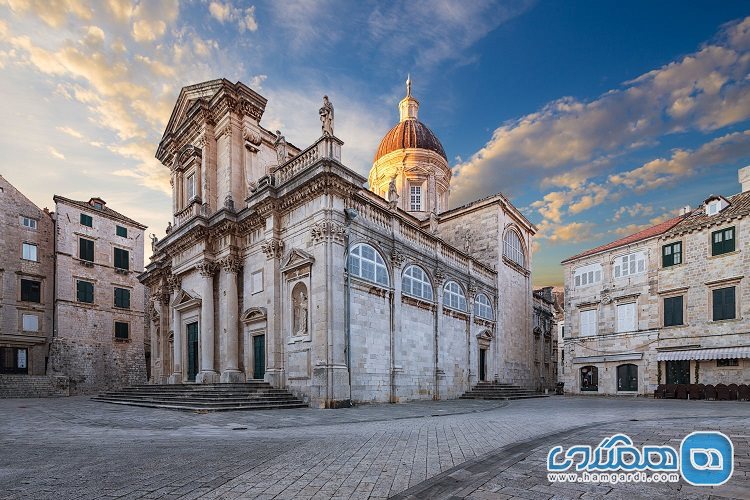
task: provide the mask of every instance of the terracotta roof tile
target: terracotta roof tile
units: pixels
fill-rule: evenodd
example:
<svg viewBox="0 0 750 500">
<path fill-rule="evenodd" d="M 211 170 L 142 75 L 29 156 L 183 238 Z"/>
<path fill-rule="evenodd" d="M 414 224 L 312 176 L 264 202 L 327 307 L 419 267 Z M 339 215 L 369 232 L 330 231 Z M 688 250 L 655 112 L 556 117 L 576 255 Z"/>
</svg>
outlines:
<svg viewBox="0 0 750 500">
<path fill-rule="evenodd" d="M 419 148 L 433 151 L 447 160 L 447 157 L 442 145 L 439 140 L 431 130 L 423 123 L 415 119 L 407 119 L 395 125 L 382 139 L 375 156 L 374 161 L 376 161 L 387 154 L 397 150 L 409 148 Z"/>
<path fill-rule="evenodd" d="M 610 250 L 654 237 L 663 234 L 671 229 L 683 220 L 686 216 L 679 216 L 656 225 L 647 228 L 625 237 L 603 245 L 594 248 L 568 258 L 561 262 L 564 263 L 584 257 Z"/>
<path fill-rule="evenodd" d="M 692 212 L 681 224 L 669 232 L 676 235 L 708 227 L 722 224 L 736 218 L 747 216 L 750 212 L 750 191 L 748 191 L 725 198 L 730 204 L 717 214 L 710 216 L 705 213 L 705 203 Z M 707 201 L 712 200 L 709 197 Z"/>
</svg>

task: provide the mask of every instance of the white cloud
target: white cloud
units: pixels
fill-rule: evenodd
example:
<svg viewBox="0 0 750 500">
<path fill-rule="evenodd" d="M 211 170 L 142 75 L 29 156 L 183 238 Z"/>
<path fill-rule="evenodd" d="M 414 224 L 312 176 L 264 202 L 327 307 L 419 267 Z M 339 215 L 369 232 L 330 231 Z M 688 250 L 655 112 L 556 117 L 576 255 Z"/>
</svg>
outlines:
<svg viewBox="0 0 750 500">
<path fill-rule="evenodd" d="M 253 32 L 257 30 L 258 26 L 255 14 L 255 6 L 251 6 L 247 8 L 241 9 L 233 6 L 230 1 L 223 2 L 215 0 L 212 0 L 209 5 L 209 12 L 214 19 L 223 24 L 229 22 L 235 23 L 241 33 L 247 30 Z"/>
<path fill-rule="evenodd" d="M 53 147 L 51 145 L 48 149 L 49 153 L 54 157 L 61 160 L 65 160 L 65 155 L 60 152 Z"/>
<path fill-rule="evenodd" d="M 629 151 L 633 144 L 647 144 L 664 135 L 690 130 L 710 132 L 750 118 L 750 56 L 748 52 L 750 17 L 739 22 L 725 26 L 716 41 L 677 61 L 645 74 L 589 102 L 566 96 L 550 103 L 538 111 L 497 127 L 489 141 L 467 161 L 455 166 L 452 184 L 452 204 L 460 204 L 479 195 L 510 189 L 535 181 L 550 186 L 551 179 L 566 185 L 573 177 L 577 184 L 605 172 L 611 158 Z"/>
<path fill-rule="evenodd" d="M 78 131 L 70 127 L 64 126 L 60 126 L 56 127 L 57 130 L 77 139 L 83 139 L 83 134 L 82 134 Z"/>
</svg>

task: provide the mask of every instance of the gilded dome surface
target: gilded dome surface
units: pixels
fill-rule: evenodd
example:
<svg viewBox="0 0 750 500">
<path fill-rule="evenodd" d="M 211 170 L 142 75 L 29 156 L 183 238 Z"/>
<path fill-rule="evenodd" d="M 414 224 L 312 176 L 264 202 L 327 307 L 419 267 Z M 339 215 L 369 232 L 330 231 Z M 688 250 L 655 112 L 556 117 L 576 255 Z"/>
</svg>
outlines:
<svg viewBox="0 0 750 500">
<path fill-rule="evenodd" d="M 433 132 L 424 124 L 416 119 L 412 118 L 403 120 L 394 126 L 384 137 L 381 141 L 374 159 L 375 162 L 387 154 L 401 149 L 412 148 L 417 148 L 430 150 L 440 155 L 447 161 L 447 157 L 445 153 L 442 145 Z"/>
</svg>

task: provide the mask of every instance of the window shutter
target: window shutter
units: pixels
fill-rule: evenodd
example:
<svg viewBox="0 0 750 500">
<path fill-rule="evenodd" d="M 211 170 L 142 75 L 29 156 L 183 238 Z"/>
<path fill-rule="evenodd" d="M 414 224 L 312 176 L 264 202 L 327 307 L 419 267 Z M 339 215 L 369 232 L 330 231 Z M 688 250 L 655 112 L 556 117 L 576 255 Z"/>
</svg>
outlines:
<svg viewBox="0 0 750 500">
<path fill-rule="evenodd" d="M 730 287 L 725 289 L 724 288 L 723 309 L 723 319 L 735 319 L 735 287 Z"/>
<path fill-rule="evenodd" d="M 715 321 L 721 319 L 723 310 L 723 294 L 721 289 L 717 290 L 713 290 L 713 320 Z"/>
<path fill-rule="evenodd" d="M 666 298 L 664 301 L 664 326 L 670 326 L 674 325 L 674 300 L 671 298 Z"/>
</svg>

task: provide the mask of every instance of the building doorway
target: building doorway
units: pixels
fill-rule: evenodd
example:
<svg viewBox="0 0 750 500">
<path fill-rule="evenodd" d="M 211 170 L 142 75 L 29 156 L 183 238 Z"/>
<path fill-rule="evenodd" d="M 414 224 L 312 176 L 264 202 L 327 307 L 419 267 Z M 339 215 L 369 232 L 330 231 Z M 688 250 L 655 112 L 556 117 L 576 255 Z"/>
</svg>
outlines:
<svg viewBox="0 0 750 500">
<path fill-rule="evenodd" d="M 187 324 L 187 358 L 188 370 L 187 377 L 188 381 L 193 382 L 196 380 L 196 375 L 198 371 L 198 322 Z"/>
<path fill-rule="evenodd" d="M 486 381 L 486 357 L 487 349 L 480 348 L 479 353 L 479 381 Z"/>
<path fill-rule="evenodd" d="M 265 335 L 258 335 L 253 337 L 253 362 L 254 360 L 253 375 L 253 379 L 264 379 L 265 371 Z"/>
<path fill-rule="evenodd" d="M 638 367 L 634 364 L 625 364 L 617 367 L 617 391 L 638 391 Z"/>
<path fill-rule="evenodd" d="M 690 364 L 689 360 L 682 360 L 678 361 L 666 361 L 666 384 L 689 384 L 690 372 Z"/>
</svg>

